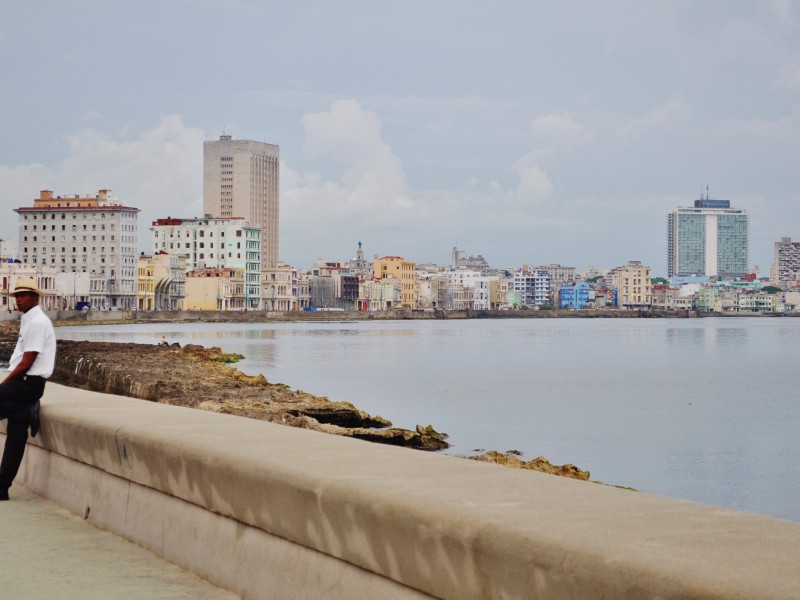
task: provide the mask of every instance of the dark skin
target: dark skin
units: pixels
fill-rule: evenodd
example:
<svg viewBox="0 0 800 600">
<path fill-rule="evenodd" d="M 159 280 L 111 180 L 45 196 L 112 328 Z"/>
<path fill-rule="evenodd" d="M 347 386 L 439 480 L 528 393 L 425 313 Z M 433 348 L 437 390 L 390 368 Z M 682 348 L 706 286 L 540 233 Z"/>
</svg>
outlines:
<svg viewBox="0 0 800 600">
<path fill-rule="evenodd" d="M 20 379 L 26 374 L 33 364 L 39 352 L 31 351 L 24 353 L 19 363 L 14 370 L 10 372 L 4 380 L 4 383 L 7 382 Z M 23 292 L 15 295 L 16 308 L 23 313 L 27 313 L 31 309 L 39 304 L 39 297 L 37 293 Z"/>
</svg>

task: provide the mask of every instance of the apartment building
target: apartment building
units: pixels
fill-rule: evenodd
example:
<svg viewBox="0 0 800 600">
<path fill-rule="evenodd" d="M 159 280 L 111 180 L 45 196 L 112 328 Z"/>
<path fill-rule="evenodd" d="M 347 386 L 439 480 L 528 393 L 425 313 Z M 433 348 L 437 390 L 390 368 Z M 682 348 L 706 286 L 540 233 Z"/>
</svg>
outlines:
<svg viewBox="0 0 800 600">
<path fill-rule="evenodd" d="M 551 279 L 550 274 L 546 271 L 532 271 L 524 270 L 514 275 L 512 289 L 510 293 L 511 301 L 515 306 L 535 307 L 539 307 L 550 303 L 551 285 Z"/>
<path fill-rule="evenodd" d="M 234 140 L 232 136 L 223 134 L 216 140 L 205 141 L 203 149 L 203 205 L 205 214 L 226 218 L 243 218 L 254 227 L 262 229 L 260 262 L 262 270 L 275 267 L 279 259 L 279 173 L 280 153 L 279 146 L 251 140 Z"/>
<path fill-rule="evenodd" d="M 386 256 L 381 258 L 375 257 L 373 264 L 373 277 L 377 279 L 394 278 L 401 282 L 401 308 L 406 309 L 417 309 L 416 300 L 417 296 L 416 287 L 416 271 L 415 263 L 404 259 L 398 256 Z"/>
<path fill-rule="evenodd" d="M 644 308 L 652 305 L 652 294 L 651 271 L 650 267 L 644 265 L 639 261 L 629 261 L 626 265 L 613 269 L 611 275 L 616 298 L 616 305 L 621 308 Z"/>
<path fill-rule="evenodd" d="M 151 225 L 153 254 L 165 253 L 183 257 L 187 270 L 210 269 L 237 269 L 243 271 L 244 281 L 245 308 L 256 311 L 262 307 L 261 273 L 262 269 L 261 250 L 261 239 L 262 231 L 259 227 L 251 226 L 241 217 L 206 217 L 187 219 L 170 217 L 153 221 Z"/>
<path fill-rule="evenodd" d="M 61 272 L 75 272 L 88 273 L 90 277 L 90 295 L 93 306 L 100 308 L 133 309 L 136 304 L 136 263 L 138 252 L 138 208 L 123 205 L 108 189 L 101 189 L 94 197 L 74 195 L 59 196 L 48 190 L 42 190 L 32 207 L 20 207 L 13 210 L 18 214 L 19 228 L 19 256 L 23 263 L 43 267 L 52 267 Z"/>
<path fill-rule="evenodd" d="M 769 280 L 770 284 L 779 287 L 784 291 L 795 290 L 800 290 L 800 242 L 792 242 L 791 237 L 782 237 L 780 241 L 774 243 L 774 261 L 771 266 Z"/>
</svg>

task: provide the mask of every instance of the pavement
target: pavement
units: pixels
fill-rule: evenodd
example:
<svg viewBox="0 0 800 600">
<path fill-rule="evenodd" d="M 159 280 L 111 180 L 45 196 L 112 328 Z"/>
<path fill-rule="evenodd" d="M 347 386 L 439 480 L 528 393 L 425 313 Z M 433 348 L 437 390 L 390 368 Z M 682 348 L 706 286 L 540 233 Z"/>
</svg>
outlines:
<svg viewBox="0 0 800 600">
<path fill-rule="evenodd" d="M 16 484 L 9 491 L 11 499 L 0 503 L 0 554 L 3 563 L 0 572 L 0 598 L 23 600 L 55 599 L 158 600 L 190 599 L 195 600 L 235 600 L 239 596 L 218 588 L 197 576 L 110 532 L 99 529 L 55 504 Z"/>
</svg>

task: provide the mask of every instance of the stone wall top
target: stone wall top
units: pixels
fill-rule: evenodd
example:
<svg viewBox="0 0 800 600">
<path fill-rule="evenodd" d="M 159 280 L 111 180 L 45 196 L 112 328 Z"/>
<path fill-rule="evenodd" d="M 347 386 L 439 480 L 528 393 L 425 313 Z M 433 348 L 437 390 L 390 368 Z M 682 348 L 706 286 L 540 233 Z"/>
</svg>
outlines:
<svg viewBox="0 0 800 600">
<path fill-rule="evenodd" d="M 797 598 L 800 587 L 800 524 L 533 472 L 508 469 L 449 456 L 385 446 L 237 417 L 90 392 L 48 383 L 42 410 L 42 434 L 33 441 L 58 453 L 357 566 L 435 597 L 457 600 L 496 598 Z"/>
</svg>

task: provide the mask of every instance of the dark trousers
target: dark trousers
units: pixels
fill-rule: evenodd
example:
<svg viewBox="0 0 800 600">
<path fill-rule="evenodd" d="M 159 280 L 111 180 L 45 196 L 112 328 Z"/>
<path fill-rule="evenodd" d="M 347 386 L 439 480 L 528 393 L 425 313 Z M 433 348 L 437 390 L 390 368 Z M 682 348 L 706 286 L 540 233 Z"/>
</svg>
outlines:
<svg viewBox="0 0 800 600">
<path fill-rule="evenodd" d="M 0 384 L 0 420 L 7 419 L 6 440 L 0 466 L 0 490 L 8 489 L 16 476 L 23 457 L 28 437 L 28 429 L 31 418 L 31 410 L 34 404 L 43 394 L 45 383 L 44 379 L 37 377 L 28 377 L 23 380 L 17 380 Z"/>
</svg>

